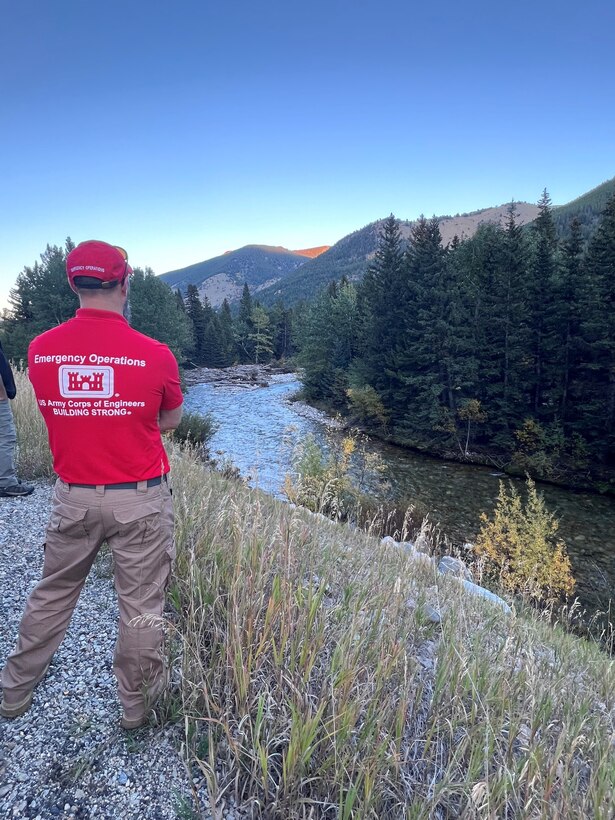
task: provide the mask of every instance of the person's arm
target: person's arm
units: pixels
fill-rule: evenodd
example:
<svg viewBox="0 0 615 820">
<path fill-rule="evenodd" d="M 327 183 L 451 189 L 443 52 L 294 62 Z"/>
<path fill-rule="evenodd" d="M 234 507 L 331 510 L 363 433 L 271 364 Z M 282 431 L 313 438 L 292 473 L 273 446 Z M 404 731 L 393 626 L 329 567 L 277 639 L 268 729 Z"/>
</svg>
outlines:
<svg viewBox="0 0 615 820">
<path fill-rule="evenodd" d="M 12 372 L 9 364 L 4 354 L 1 343 L 0 345 L 0 399 L 5 400 L 14 398 L 16 394 L 15 384 Z"/>
<path fill-rule="evenodd" d="M 183 404 L 180 404 L 179 406 L 171 410 L 160 410 L 159 417 L 159 427 L 161 432 L 166 432 L 174 429 L 178 426 L 182 416 L 183 408 Z"/>
</svg>

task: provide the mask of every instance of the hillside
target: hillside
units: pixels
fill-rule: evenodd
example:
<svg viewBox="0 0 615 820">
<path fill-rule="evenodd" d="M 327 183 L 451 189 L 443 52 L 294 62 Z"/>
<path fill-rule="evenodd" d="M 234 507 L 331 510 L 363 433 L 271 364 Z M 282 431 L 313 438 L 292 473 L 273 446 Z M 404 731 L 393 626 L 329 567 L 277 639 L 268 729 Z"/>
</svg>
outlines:
<svg viewBox="0 0 615 820">
<path fill-rule="evenodd" d="M 415 542 L 384 539 L 278 500 L 208 468 L 196 451 L 169 443 L 174 487 L 176 561 L 165 611 L 171 684 L 147 726 L 128 736 L 119 728 L 112 670 L 115 608 L 109 550 L 101 550 L 66 636 L 26 715 L 1 724 L 7 748 L 20 750 L 3 759 L 0 817 L 59 816 L 58 805 L 78 805 L 72 816 L 102 816 L 96 807 L 113 808 L 114 816 L 147 818 L 211 816 L 276 820 L 375 818 L 610 818 L 615 782 L 615 663 L 597 644 L 565 632 L 552 618 L 511 600 L 515 614 L 465 580 L 466 565 L 455 561 L 446 574 L 431 552 L 442 547 L 437 531 L 427 525 L 413 535 Z M 42 568 L 40 542 L 50 510 L 51 490 L 42 479 L 31 498 L 4 501 L 1 512 L 0 566 L 5 604 L 0 646 L 4 658 L 11 651 L 23 601 Z M 31 475 L 49 475 L 47 439 L 42 426 L 28 421 L 39 415 L 25 372 L 20 371 L 15 421 L 21 446 L 27 439 Z M 70 661 L 72 686 L 67 683 L 66 660 Z"/>
<path fill-rule="evenodd" d="M 570 221 L 575 217 L 579 220 L 583 237 L 587 240 L 595 228 L 608 201 L 615 193 L 615 177 L 614 177 L 567 204 L 553 209 L 553 214 L 559 237 L 566 235 Z"/>
<path fill-rule="evenodd" d="M 377 247 L 382 220 L 378 220 L 343 238 L 325 253 L 309 261 L 288 275 L 283 281 L 262 290 L 258 298 L 265 304 L 270 304 L 279 299 L 289 305 L 304 299 L 310 299 L 330 282 L 344 276 L 352 280 L 361 279 Z M 501 223 L 505 219 L 509 204 L 468 213 L 441 217 L 439 221 L 443 243 L 448 244 L 456 234 L 461 239 L 470 238 L 481 224 L 488 222 Z M 516 203 L 518 222 L 526 224 L 534 220 L 538 212 L 537 206 L 523 202 Z M 402 235 L 405 239 L 409 238 L 413 222 L 403 220 L 400 224 Z"/>
<path fill-rule="evenodd" d="M 378 220 L 342 238 L 332 247 L 327 246 L 291 251 L 281 247 L 249 245 L 223 255 L 161 276 L 171 287 L 185 291 L 188 284 L 197 284 L 201 296 L 207 296 L 212 306 L 219 306 L 226 297 L 230 302 L 239 299 L 245 282 L 253 293 L 267 306 L 281 299 L 287 306 L 312 297 L 330 282 L 345 277 L 355 281 L 362 277 L 376 249 L 382 220 Z M 552 209 L 559 236 L 566 236 L 571 219 L 579 218 L 585 240 L 591 235 L 609 198 L 615 193 L 615 177 L 567 204 Z M 502 223 L 506 216 L 509 204 L 438 218 L 443 242 L 447 245 L 456 235 L 461 239 L 471 238 L 482 223 Z M 538 207 L 532 203 L 520 202 L 516 204 L 518 223 L 528 225 L 537 217 Z M 401 221 L 402 234 L 407 240 L 413 223 L 409 221 Z"/>
<path fill-rule="evenodd" d="M 325 245 L 312 248 L 299 250 L 293 250 L 292 253 L 310 258 L 314 258 L 329 250 L 331 246 Z"/>
<path fill-rule="evenodd" d="M 162 274 L 160 278 L 174 289 L 178 288 L 184 292 L 189 284 L 196 284 L 202 299 L 205 295 L 214 307 L 220 306 L 225 298 L 232 301 L 240 298 L 244 284 L 247 283 L 252 293 L 257 293 L 263 288 L 274 284 L 305 263 L 309 251 L 294 252 L 281 247 L 254 245 L 249 245 L 214 258 L 180 269 Z"/>
</svg>

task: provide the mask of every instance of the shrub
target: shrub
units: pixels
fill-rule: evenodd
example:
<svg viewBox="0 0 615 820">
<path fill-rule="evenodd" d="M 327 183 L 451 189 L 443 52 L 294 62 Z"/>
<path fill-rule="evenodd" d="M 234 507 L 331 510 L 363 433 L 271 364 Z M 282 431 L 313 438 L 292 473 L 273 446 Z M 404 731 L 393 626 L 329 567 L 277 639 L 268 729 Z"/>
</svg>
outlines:
<svg viewBox="0 0 615 820">
<path fill-rule="evenodd" d="M 557 538 L 558 523 L 555 515 L 546 508 L 543 496 L 537 492 L 534 482 L 528 476 L 527 481 L 528 498 L 525 507 L 518 492 L 512 484 L 508 491 L 502 481 L 494 514 L 491 520 L 483 513 L 481 517 L 482 524 L 475 546 L 476 555 L 486 559 L 488 571 L 497 576 L 505 589 L 513 594 L 520 593 L 535 601 L 554 603 L 560 598 L 571 594 L 575 584 L 564 542 Z"/>
<path fill-rule="evenodd" d="M 359 387 L 349 388 L 346 393 L 350 410 L 358 419 L 362 423 L 376 423 L 385 428 L 387 421 L 387 415 L 382 400 L 374 388 L 369 385 Z"/>
<path fill-rule="evenodd" d="M 211 438 L 219 427 L 210 413 L 200 414 L 189 412 L 184 412 L 179 425 L 172 433 L 173 438 L 181 444 L 189 444 L 197 447 L 201 449 L 201 454 L 207 454 L 207 446 Z"/>
<path fill-rule="evenodd" d="M 294 477 L 287 475 L 285 479 L 284 492 L 289 501 L 337 520 L 363 520 L 369 504 L 365 490 L 366 486 L 383 468 L 379 455 L 367 451 L 367 439 L 355 430 L 351 430 L 341 440 L 331 431 L 325 449 L 320 447 L 312 435 L 308 435 L 295 450 L 293 459 Z"/>
<path fill-rule="evenodd" d="M 339 452 L 335 448 L 327 456 L 312 436 L 308 435 L 295 451 L 294 458 L 295 481 L 288 474 L 285 479 L 284 491 L 289 501 L 312 510 L 339 519 L 345 518 L 353 504 L 354 494 L 348 473 L 350 456 L 354 451 L 357 441 L 351 436 L 344 438 Z"/>
</svg>

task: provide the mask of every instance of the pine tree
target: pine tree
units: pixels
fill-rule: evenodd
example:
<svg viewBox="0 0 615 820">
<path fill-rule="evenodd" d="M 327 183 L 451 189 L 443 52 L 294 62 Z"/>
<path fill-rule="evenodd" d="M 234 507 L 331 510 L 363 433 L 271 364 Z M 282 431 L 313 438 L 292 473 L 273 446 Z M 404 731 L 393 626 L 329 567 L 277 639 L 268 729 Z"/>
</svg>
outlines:
<svg viewBox="0 0 615 820">
<path fill-rule="evenodd" d="M 36 336 L 56 325 L 60 324 L 73 316 L 79 305 L 77 297 L 69 287 L 66 276 L 66 257 L 75 246 L 68 237 L 63 248 L 49 245 L 33 267 L 26 267 L 19 275 L 15 286 L 10 292 L 8 301 L 10 306 L 4 329 L 5 353 L 12 358 L 26 358 L 29 342 Z"/>
<path fill-rule="evenodd" d="M 557 246 L 556 229 L 552 214 L 551 201 L 545 188 L 538 204 L 539 213 L 533 227 L 534 241 L 533 257 L 528 270 L 528 278 L 526 288 L 528 303 L 529 341 L 533 361 L 532 394 L 531 404 L 534 415 L 538 418 L 545 419 L 553 418 L 555 408 L 552 402 L 545 402 L 543 393 L 549 395 L 552 391 L 555 379 L 555 374 L 549 364 L 554 360 L 557 343 L 557 336 L 549 312 L 554 308 L 553 290 L 555 283 L 557 261 L 556 256 Z"/>
<path fill-rule="evenodd" d="M 174 292 L 178 308 L 184 313 L 186 312 L 186 306 L 183 295 L 182 295 L 181 291 L 178 287 Z"/>
<path fill-rule="evenodd" d="M 191 323 L 184 308 L 179 306 L 177 296 L 167 285 L 148 268 L 143 271 L 136 267 L 130 281 L 131 324 L 135 329 L 168 345 L 180 362 L 190 353 L 193 343 Z"/>
<path fill-rule="evenodd" d="M 253 307 L 251 318 L 253 329 L 250 339 L 253 345 L 254 351 L 254 360 L 256 364 L 261 363 L 269 358 L 273 350 L 271 325 L 269 317 L 265 309 L 258 304 Z"/>
<path fill-rule="evenodd" d="M 529 403 L 533 384 L 533 373 L 528 334 L 528 308 L 525 290 L 527 274 L 527 253 L 523 233 L 517 222 L 515 205 L 511 202 L 505 227 L 501 235 L 501 242 L 497 262 L 489 283 L 490 289 L 483 300 L 483 320 L 486 324 L 485 347 L 483 354 L 490 364 L 483 387 L 485 398 L 483 403 L 492 424 L 494 442 L 506 449 L 511 445 L 513 428 L 522 421 Z"/>
<path fill-rule="evenodd" d="M 345 408 L 349 381 L 348 376 L 357 348 L 357 294 L 353 284 L 346 283 L 328 288 L 308 307 L 300 327 L 298 361 L 304 372 L 302 379 L 306 396 L 311 399 L 324 399 L 334 407 Z"/>
<path fill-rule="evenodd" d="M 206 323 L 206 317 L 202 302 L 201 302 L 197 286 L 193 284 L 189 284 L 187 288 L 186 301 L 186 312 L 192 326 L 193 340 L 193 345 L 191 353 L 195 364 L 202 365 Z"/>
<path fill-rule="evenodd" d="M 254 306 L 248 285 L 245 282 L 240 302 L 237 320 L 234 325 L 235 341 L 239 359 L 242 363 L 253 362 L 255 357 L 254 344 L 252 336 L 254 332 L 254 328 L 252 315 Z"/>
<path fill-rule="evenodd" d="M 289 358 L 292 354 L 292 337 L 293 315 L 292 309 L 286 309 L 282 303 L 278 300 L 270 312 L 270 316 L 273 336 L 273 355 L 277 360 Z"/>
<path fill-rule="evenodd" d="M 453 353 L 455 332 L 452 322 L 454 293 L 449 275 L 454 270 L 447 265 L 447 253 L 442 247 L 438 221 L 435 217 L 430 220 L 421 217 L 413 227 L 405 260 L 408 298 L 406 302 L 401 337 L 391 363 L 402 386 L 397 391 L 395 406 L 390 408 L 391 418 L 403 435 L 417 441 L 433 435 L 433 431 L 440 427 L 444 408 L 454 412 L 455 404 L 454 392 L 456 379 Z"/>
<path fill-rule="evenodd" d="M 221 338 L 221 350 L 224 360 L 224 366 L 231 366 L 235 360 L 236 353 L 235 348 L 235 342 L 233 330 L 233 320 L 231 310 L 227 299 L 225 298 L 219 312 L 219 322 Z"/>
<path fill-rule="evenodd" d="M 570 226 L 569 238 L 562 243 L 562 251 L 556 271 L 554 283 L 552 308 L 547 319 L 550 323 L 549 332 L 554 340 L 552 351 L 552 367 L 553 373 L 551 402 L 556 408 L 557 414 L 567 431 L 578 426 L 579 418 L 574 407 L 582 409 L 582 398 L 575 386 L 580 377 L 579 368 L 579 360 L 582 342 L 580 335 L 581 317 L 583 294 L 583 273 L 582 269 L 583 247 L 582 233 L 579 221 L 575 217 Z"/>
<path fill-rule="evenodd" d="M 584 400 L 584 423 L 585 431 L 592 442 L 595 454 L 602 463 L 612 464 L 615 460 L 615 195 L 608 202 L 599 225 L 588 246 L 584 265 L 585 289 L 582 326 L 581 330 L 584 342 L 582 388 Z"/>
<path fill-rule="evenodd" d="M 396 349 L 401 335 L 408 299 L 408 293 L 401 235 L 399 224 L 392 213 L 383 223 L 379 235 L 379 243 L 374 259 L 363 280 L 359 304 L 363 316 L 362 325 L 363 336 L 361 364 L 359 370 L 365 382 L 375 388 L 387 407 L 392 406 L 400 384 L 394 361 Z"/>
</svg>

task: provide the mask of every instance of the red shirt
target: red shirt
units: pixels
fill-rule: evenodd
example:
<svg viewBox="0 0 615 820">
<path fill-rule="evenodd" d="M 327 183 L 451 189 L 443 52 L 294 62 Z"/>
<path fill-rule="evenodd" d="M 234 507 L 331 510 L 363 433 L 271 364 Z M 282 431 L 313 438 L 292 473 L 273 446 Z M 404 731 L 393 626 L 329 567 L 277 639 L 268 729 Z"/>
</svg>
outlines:
<svg viewBox="0 0 615 820">
<path fill-rule="evenodd" d="M 122 315 L 110 311 L 80 308 L 73 319 L 40 335 L 31 342 L 28 353 L 29 377 L 47 428 L 56 473 L 67 483 L 108 484 L 145 480 L 167 473 L 169 465 L 158 425 L 159 411 L 178 408 L 183 402 L 177 362 L 167 346 L 132 329 Z"/>
</svg>

